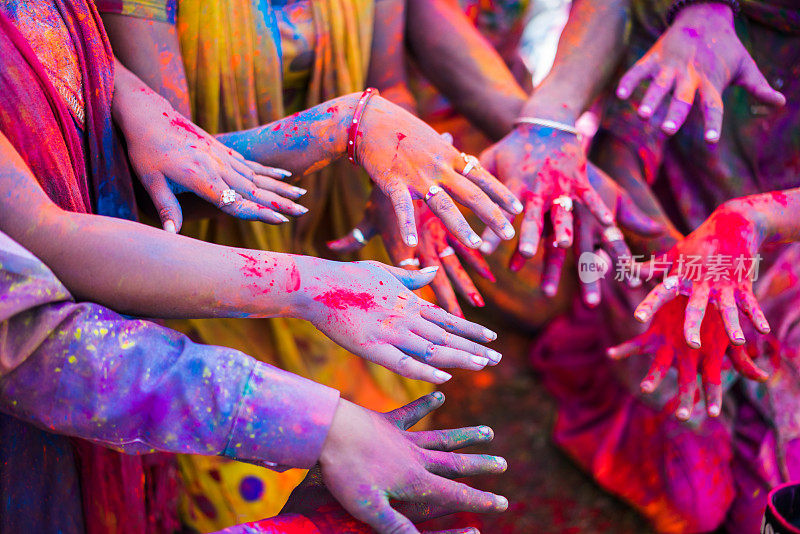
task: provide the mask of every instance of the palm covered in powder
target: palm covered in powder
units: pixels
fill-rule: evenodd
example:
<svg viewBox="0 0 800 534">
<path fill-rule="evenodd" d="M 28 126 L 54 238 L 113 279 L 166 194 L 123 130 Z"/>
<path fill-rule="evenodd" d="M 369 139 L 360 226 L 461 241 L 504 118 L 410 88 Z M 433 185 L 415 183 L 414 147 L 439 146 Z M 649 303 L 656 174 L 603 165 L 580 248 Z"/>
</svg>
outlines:
<svg viewBox="0 0 800 534">
<path fill-rule="evenodd" d="M 301 315 L 334 341 L 350 351 L 406 377 L 439 383 L 449 380 L 450 375 L 436 368 L 461 368 L 477 370 L 500 360 L 500 354 L 476 343 L 494 340 L 497 335 L 481 326 L 450 314 L 440 308 L 421 299 L 411 291 L 429 284 L 436 273 L 435 269 L 412 271 L 391 267 L 375 262 L 338 263 L 336 268 L 330 268 L 329 262 L 322 262 L 326 267 L 318 270 L 304 281 L 302 310 Z"/>
</svg>

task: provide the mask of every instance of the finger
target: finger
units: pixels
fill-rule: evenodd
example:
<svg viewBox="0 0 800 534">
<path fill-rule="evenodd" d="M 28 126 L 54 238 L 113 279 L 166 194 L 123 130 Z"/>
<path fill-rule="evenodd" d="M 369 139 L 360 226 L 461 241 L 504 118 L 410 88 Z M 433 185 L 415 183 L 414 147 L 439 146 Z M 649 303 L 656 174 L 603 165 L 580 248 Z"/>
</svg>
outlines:
<svg viewBox="0 0 800 534">
<path fill-rule="evenodd" d="M 494 512 L 504 512 L 508 507 L 508 502 L 506 498 L 492 493 L 477 490 L 464 484 L 431 475 L 432 482 L 431 487 L 425 486 L 426 491 L 418 494 L 414 500 L 431 503 L 455 510 L 483 513 Z"/>
<path fill-rule="evenodd" d="M 408 331 L 393 343 L 397 348 L 406 353 L 431 366 L 438 368 L 456 368 L 472 370 L 481 370 L 489 364 L 489 360 L 484 357 L 448 347 L 438 345 Z"/>
<path fill-rule="evenodd" d="M 552 244 L 546 248 L 545 253 L 544 264 L 541 281 L 541 287 L 544 294 L 548 297 L 554 297 L 557 293 L 560 281 L 561 274 L 567 253 L 567 249 L 556 246 Z"/>
<path fill-rule="evenodd" d="M 510 213 L 514 214 L 518 214 L 522 212 L 523 206 L 519 199 L 514 194 L 511 190 L 494 177 L 482 164 L 473 168 L 466 177 L 490 198 L 495 203 L 501 208 Z"/>
<path fill-rule="evenodd" d="M 369 240 L 377 234 L 377 230 L 372 223 L 363 218 L 351 232 L 345 236 L 327 243 L 328 248 L 333 251 L 339 253 L 346 253 L 356 251 L 364 247 Z"/>
<path fill-rule="evenodd" d="M 633 256 L 627 244 L 624 239 L 608 239 L 606 232 L 602 236 L 602 241 L 603 245 L 602 250 L 607 252 L 612 265 L 618 266 L 623 264 L 623 262 L 628 260 Z M 606 230 L 610 231 L 615 230 L 621 232 L 617 226 L 609 226 Z"/>
<path fill-rule="evenodd" d="M 744 346 L 735 346 L 728 349 L 728 354 L 735 370 L 743 376 L 749 379 L 760 382 L 764 382 L 769 378 L 769 374 L 755 365 L 755 364 L 749 356 Z"/>
<path fill-rule="evenodd" d="M 507 468 L 507 461 L 500 457 L 478 454 L 462 454 L 438 451 L 428 451 L 422 454 L 428 471 L 436 475 L 452 479 L 487 474 L 496 474 L 503 473 Z"/>
<path fill-rule="evenodd" d="M 500 353 L 473 341 L 454 335 L 428 321 L 424 321 L 413 326 L 411 331 L 427 340 L 436 344 L 453 348 L 468 352 L 471 354 L 482 356 L 490 360 L 490 365 L 498 363 L 502 357 Z"/>
<path fill-rule="evenodd" d="M 477 249 L 481 243 L 481 239 L 472 229 L 445 190 L 433 195 L 426 201 L 431 210 L 442 222 L 445 227 L 460 241 L 470 248 Z"/>
<path fill-rule="evenodd" d="M 414 207 L 411 195 L 407 187 L 401 182 L 397 181 L 391 183 L 388 189 L 383 190 L 384 194 L 389 198 L 394 209 L 397 219 L 399 228 L 404 241 L 409 246 L 416 246 L 418 243 L 418 235 L 416 227 Z"/>
<path fill-rule="evenodd" d="M 702 359 L 700 371 L 702 379 L 703 391 L 707 412 L 710 417 L 716 417 L 720 414 L 722 399 L 721 373 L 722 369 L 722 354 L 717 357 L 708 354 Z"/>
<path fill-rule="evenodd" d="M 771 329 L 762 309 L 756 298 L 753 294 L 751 288 L 736 291 L 736 299 L 741 310 L 751 321 L 759 332 L 763 334 L 768 334 Z"/>
<path fill-rule="evenodd" d="M 448 277 L 456 291 L 465 299 L 469 301 L 473 306 L 482 307 L 485 305 L 483 298 L 469 276 L 464 269 L 452 248 L 450 248 L 451 253 L 443 257 L 439 257 L 441 262 Z"/>
<path fill-rule="evenodd" d="M 545 212 L 544 205 L 545 200 L 541 190 L 540 181 L 537 181 L 533 189 L 526 198 L 524 215 L 520 230 L 519 245 L 518 249 L 521 255 L 527 257 L 531 257 L 535 255 L 544 229 L 544 216 Z"/>
<path fill-rule="evenodd" d="M 594 222 L 587 222 L 585 218 L 587 214 L 583 208 L 576 206 L 577 231 L 576 236 L 576 247 L 580 259 L 585 254 L 589 253 L 593 254 L 595 242 Z M 585 281 L 579 276 L 580 288 L 583 302 L 588 307 L 594 307 L 598 305 L 601 297 L 601 293 L 599 280 L 593 280 Z"/>
<path fill-rule="evenodd" d="M 647 55 L 633 65 L 621 78 L 618 84 L 616 93 L 619 98 L 626 99 L 632 94 L 636 87 L 646 79 L 649 78 L 655 69 L 655 63 L 650 62 Z"/>
<path fill-rule="evenodd" d="M 459 241 L 448 236 L 447 241 L 450 246 L 456 251 L 457 255 L 481 277 L 493 283 L 497 282 L 488 264 L 480 252 L 465 246 Z M 482 252 L 485 239 L 481 246 Z"/>
<path fill-rule="evenodd" d="M 177 199 L 163 174 L 159 172 L 141 177 L 141 181 L 152 201 L 158 213 L 163 229 L 171 233 L 178 233 L 182 225 L 182 209 Z"/>
<path fill-rule="evenodd" d="M 418 361 L 414 357 L 404 353 L 395 347 L 387 344 L 381 344 L 371 349 L 370 359 L 394 372 L 404 377 L 429 382 L 435 384 L 440 384 L 445 382 L 452 378 L 450 374 Z"/>
<path fill-rule="evenodd" d="M 656 350 L 647 374 L 640 384 L 642 392 L 649 394 L 655 391 L 660 385 L 668 373 L 670 369 L 674 356 L 672 347 L 664 346 L 660 346 Z"/>
<path fill-rule="evenodd" d="M 673 85 L 675 75 L 673 71 L 669 70 L 660 70 L 652 80 L 642 100 L 638 109 L 639 116 L 645 119 L 649 119 L 658 108 L 664 98 L 670 91 Z"/>
<path fill-rule="evenodd" d="M 241 163 L 254 172 L 256 176 L 269 177 L 278 180 L 284 180 L 292 176 L 292 172 L 285 169 L 263 165 L 255 161 L 245 159 Z"/>
<path fill-rule="evenodd" d="M 745 343 L 744 333 L 741 328 L 738 313 L 738 309 L 732 288 L 726 287 L 719 292 L 717 299 L 717 303 L 720 315 L 727 334 L 730 340 L 733 345 L 741 345 Z"/>
<path fill-rule="evenodd" d="M 573 238 L 573 216 L 571 211 L 566 209 L 559 204 L 553 204 L 550 209 L 551 219 L 555 241 L 560 248 L 568 248 L 572 246 Z"/>
<path fill-rule="evenodd" d="M 409 433 L 407 437 L 417 446 L 424 449 L 439 451 L 455 451 L 466 447 L 483 444 L 491 442 L 494 436 L 492 429 L 487 426 L 477 426 L 464 428 L 448 430 L 422 431 Z"/>
<path fill-rule="evenodd" d="M 734 83 L 744 88 L 756 98 L 765 104 L 777 106 L 783 106 L 786 102 L 785 96 L 772 88 L 752 58 L 748 54 L 742 65 L 741 72 Z"/>
<path fill-rule="evenodd" d="M 684 324 L 684 334 L 687 344 L 692 348 L 699 349 L 701 345 L 700 331 L 702 322 L 706 311 L 709 293 L 709 288 L 704 285 L 698 285 L 693 289 L 686 305 Z"/>
<path fill-rule="evenodd" d="M 667 230 L 663 224 L 651 218 L 641 210 L 627 194 L 623 192 L 618 201 L 618 208 L 616 218 L 620 226 L 637 234 L 648 237 L 653 237 L 663 233 Z"/>
<path fill-rule="evenodd" d="M 710 82 L 706 82 L 701 85 L 699 90 L 702 114 L 704 119 L 705 131 L 704 137 L 707 142 L 712 143 L 716 143 L 719 139 L 722 125 L 723 115 L 723 102 L 719 91 Z"/>
<path fill-rule="evenodd" d="M 584 205 L 595 217 L 601 225 L 606 226 L 613 224 L 614 220 L 614 216 L 612 212 L 592 186 L 580 192 L 579 196 Z"/>
<path fill-rule="evenodd" d="M 678 398 L 679 406 L 676 412 L 676 416 L 679 420 L 684 421 L 688 420 L 691 416 L 695 402 L 697 391 L 697 366 L 696 355 L 678 358 L 677 360 L 679 385 L 678 390 Z M 698 351 L 689 348 L 689 352 L 694 351 L 696 353 Z"/>
<path fill-rule="evenodd" d="M 289 221 L 284 215 L 263 206 L 244 199 L 237 192 L 235 201 L 231 204 L 225 205 L 220 207 L 221 211 L 234 217 L 244 220 L 255 220 L 264 222 L 270 224 L 281 224 Z"/>
<path fill-rule="evenodd" d="M 259 175 L 254 175 L 252 181 L 260 189 L 273 192 L 287 198 L 296 199 L 307 193 L 305 189 L 291 185 L 273 178 Z"/>
<path fill-rule="evenodd" d="M 650 320 L 653 316 L 663 305 L 672 300 L 678 295 L 678 286 L 677 277 L 668 277 L 665 281 L 657 285 L 636 308 L 634 315 L 637 320 L 644 323 Z"/>
<path fill-rule="evenodd" d="M 384 414 L 387 420 L 394 424 L 399 428 L 405 431 L 412 427 L 425 417 L 444 404 L 445 396 L 442 392 L 434 391 L 415 400 L 401 407 Z M 414 433 L 415 436 L 421 433 Z"/>
<path fill-rule="evenodd" d="M 381 267 L 385 269 L 401 282 L 405 287 L 411 290 L 415 290 L 430 284 L 439 269 L 436 267 L 428 267 L 418 270 L 409 270 L 392 266 L 381 264 Z"/>
<path fill-rule="evenodd" d="M 376 492 L 370 496 L 364 495 L 352 500 L 355 502 L 342 502 L 343 506 L 357 519 L 371 526 L 380 534 L 419 534 L 418 530 L 410 520 L 392 508 L 386 495 L 381 492 Z"/>
<path fill-rule="evenodd" d="M 679 76 L 677 82 L 674 93 L 663 122 L 661 128 L 664 133 L 671 135 L 681 128 L 691 110 L 697 88 L 697 85 L 692 76 Z"/>
<path fill-rule="evenodd" d="M 509 240 L 514 237 L 515 233 L 514 229 L 498 205 L 493 202 L 481 189 L 471 182 L 454 172 L 446 172 L 446 179 L 443 183 L 444 189 L 458 202 L 469 209 L 483 222 L 504 240 Z"/>
<path fill-rule="evenodd" d="M 436 302 L 443 308 L 449 312 L 459 317 L 463 317 L 463 313 L 458 302 L 458 300 L 444 269 L 439 269 L 431 284 L 431 288 L 436 298 Z M 424 238 L 417 251 L 421 264 L 427 267 L 432 266 L 441 267 L 441 263 L 439 258 L 434 249 L 433 244 Z"/>
<path fill-rule="evenodd" d="M 455 316 L 436 306 L 428 303 L 423 303 L 420 313 L 423 318 L 441 327 L 448 332 L 471 340 L 484 342 L 488 341 L 492 341 L 497 338 L 497 334 L 489 329 L 477 324 Z"/>
<path fill-rule="evenodd" d="M 268 208 L 274 211 L 280 212 L 294 216 L 299 216 L 308 212 L 307 208 L 273 192 L 263 189 L 258 188 L 256 184 L 231 167 L 221 170 L 221 177 L 227 184 L 245 199 Z"/>
<path fill-rule="evenodd" d="M 607 355 L 614 360 L 620 360 L 625 359 L 631 356 L 637 356 L 643 354 L 645 349 L 641 338 L 637 336 L 637 337 L 613 347 L 607 348 Z"/>
</svg>

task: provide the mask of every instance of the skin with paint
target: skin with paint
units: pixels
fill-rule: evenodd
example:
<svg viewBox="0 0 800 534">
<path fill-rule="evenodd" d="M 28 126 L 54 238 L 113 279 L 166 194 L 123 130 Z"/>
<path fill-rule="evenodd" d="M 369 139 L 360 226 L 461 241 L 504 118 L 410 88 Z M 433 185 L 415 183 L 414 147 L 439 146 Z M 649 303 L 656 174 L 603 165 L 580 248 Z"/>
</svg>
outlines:
<svg viewBox="0 0 800 534">
<path fill-rule="evenodd" d="M 93 301 L 132 315 L 169 318 L 202 317 L 268 317 L 287 316 L 304 318 L 351 352 L 381 364 L 405 376 L 440 383 L 451 378 L 433 365 L 478 369 L 501 358 L 499 354 L 475 343 L 493 340 L 497 335 L 479 326 L 456 317 L 418 298 L 410 291 L 428 284 L 436 273 L 431 271 L 407 271 L 372 262 L 342 263 L 307 257 L 217 246 L 151 228 L 131 221 L 63 211 L 52 203 L 5 136 L 0 141 L 0 152 L 5 163 L 0 188 L 0 228 L 44 261 L 77 298 Z"/>
<path fill-rule="evenodd" d="M 131 165 L 156 205 L 163 228 L 173 233 L 180 230 L 184 216 L 174 193 L 188 191 L 219 207 L 225 213 L 239 218 L 277 224 L 288 221 L 283 213 L 297 217 L 307 212 L 306 208 L 293 202 L 305 191 L 279 181 L 291 175 L 288 171 L 265 166 L 244 159 L 240 154 L 225 146 L 181 115 L 163 98 L 155 93 L 133 74 L 116 61 L 112 110 L 114 119 L 125 137 Z M 222 191 L 232 188 L 236 193 L 235 201 L 227 205 L 220 205 Z"/>
<path fill-rule="evenodd" d="M 434 392 L 388 414 L 378 414 L 341 400 L 320 457 L 321 479 L 325 487 L 346 511 L 383 534 L 419 534 L 412 521 L 421 515 L 433 517 L 458 511 L 477 512 L 501 512 L 507 510 L 508 502 L 505 497 L 477 490 L 449 479 L 478 475 L 505 472 L 507 464 L 503 458 L 485 455 L 459 454 L 452 451 L 475 444 L 487 443 L 493 439 L 492 429 L 483 426 L 441 431 L 411 432 L 407 430 L 444 402 L 444 394 Z M 392 508 L 390 499 L 404 503 L 407 508 Z"/>
<path fill-rule="evenodd" d="M 661 125 L 662 131 L 670 136 L 679 130 L 686 120 L 697 94 L 705 125 L 705 140 L 713 144 L 719 140 L 723 116 L 722 92 L 730 85 L 740 85 L 765 105 L 783 106 L 786 101 L 784 96 L 771 87 L 736 35 L 731 8 L 723 3 L 710 2 L 687 6 L 680 11 L 672 24 L 645 55 L 621 77 L 617 90 L 617 97 L 627 99 L 639 84 L 649 79 L 650 83 L 639 105 L 638 114 L 648 121 L 672 91 L 668 109 Z"/>
</svg>

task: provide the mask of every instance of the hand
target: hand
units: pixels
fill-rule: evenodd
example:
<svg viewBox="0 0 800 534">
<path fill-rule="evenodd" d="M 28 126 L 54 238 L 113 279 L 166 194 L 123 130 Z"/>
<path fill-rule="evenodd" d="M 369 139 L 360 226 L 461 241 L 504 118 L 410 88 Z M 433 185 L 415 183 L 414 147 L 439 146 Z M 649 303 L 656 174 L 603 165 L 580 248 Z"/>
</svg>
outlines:
<svg viewBox="0 0 800 534">
<path fill-rule="evenodd" d="M 721 3 L 705 3 L 685 7 L 678 14 L 674 22 L 647 53 L 621 77 L 616 94 L 623 99 L 630 97 L 637 85 L 650 78 L 650 85 L 641 102 L 638 111 L 641 118 L 648 119 L 653 115 L 669 92 L 673 93 L 661 129 L 668 134 L 674 134 L 684 123 L 692 107 L 697 91 L 705 124 L 705 140 L 712 143 L 718 142 L 721 130 L 723 113 L 722 92 L 731 84 L 739 85 L 765 104 L 780 106 L 785 105 L 785 97 L 771 87 L 736 35 L 731 8 Z"/>
<path fill-rule="evenodd" d="M 613 215 L 589 182 L 586 171 L 586 158 L 579 136 L 570 133 L 534 125 L 520 125 L 509 134 L 482 154 L 481 161 L 488 171 L 498 176 L 514 194 L 523 199 L 525 212 L 521 227 L 518 250 L 520 255 L 526 258 L 535 256 L 544 228 L 544 215 L 549 210 L 556 244 L 561 248 L 571 247 L 573 240 L 573 217 L 570 205 L 575 201 L 582 202 L 604 227 L 613 224 Z M 500 241 L 489 232 L 484 232 L 481 251 L 488 254 L 497 248 Z M 565 203 L 553 202 L 564 197 Z"/>
<path fill-rule="evenodd" d="M 700 331 L 709 301 L 719 310 L 725 330 L 734 346 L 745 344 L 745 337 L 740 325 L 737 306 L 752 322 L 760 333 L 769 333 L 770 327 L 753 293 L 752 284 L 760 259 L 758 251 L 763 240 L 763 233 L 756 222 L 757 214 L 749 214 L 745 203 L 732 201 L 715 210 L 708 219 L 667 253 L 663 267 L 669 270 L 669 275 L 648 294 L 635 311 L 635 317 L 642 322 L 647 322 L 660 307 L 681 293 L 689 296 L 683 326 L 685 340 L 690 347 L 699 348 L 701 341 Z"/>
<path fill-rule="evenodd" d="M 501 207 L 512 213 L 521 213 L 522 205 L 506 187 L 478 164 L 465 176 L 461 174 L 467 163 L 456 149 L 431 128 L 414 116 L 380 97 L 372 97 L 361 121 L 362 136 L 358 138 L 357 155 L 358 161 L 374 181 L 389 198 L 397 216 L 400 231 L 406 244 L 410 246 L 418 245 L 418 236 L 415 221 L 413 199 L 423 199 L 448 230 L 465 245 L 471 248 L 478 248 L 482 240 L 471 228 L 453 201 L 457 201 L 471 210 L 490 228 L 505 240 L 514 237 L 514 230 L 502 212 Z M 438 186 L 443 190 L 425 199 L 432 186 Z"/>
<path fill-rule="evenodd" d="M 462 257 L 481 276 L 493 282 L 494 278 L 486 262 L 478 252 L 465 246 L 453 236 L 423 202 L 415 200 L 416 221 L 420 236 L 420 244 L 416 247 L 410 247 L 401 240 L 396 221 L 390 214 L 391 205 L 388 199 L 377 187 L 373 192 L 367 206 L 364 218 L 349 235 L 328 244 L 331 249 L 339 253 L 350 252 L 363 247 L 367 240 L 378 234 L 382 236 L 385 247 L 393 263 L 404 268 L 411 269 L 418 267 L 445 267 L 437 272 L 431 285 L 439 305 L 452 314 L 463 317 L 453 286 L 461 295 L 475 306 L 484 307 L 484 300 L 457 258 Z M 361 233 L 364 242 L 357 240 L 354 234 L 356 230 Z"/>
<path fill-rule="evenodd" d="M 507 466 L 505 459 L 484 455 L 464 455 L 450 452 L 470 445 L 492 441 L 492 432 L 487 426 L 444 431 L 408 432 L 407 429 L 444 402 L 444 396 L 437 391 L 384 416 L 341 400 L 320 456 L 320 468 L 325 486 L 350 514 L 371 526 L 381 534 L 419 534 L 412 520 L 442 515 L 458 511 L 483 512 L 501 512 L 507 509 L 508 502 L 504 497 L 480 491 L 447 479 L 483 474 L 504 472 Z M 410 508 L 391 508 L 390 499 L 416 504 Z"/>
<path fill-rule="evenodd" d="M 304 275 L 305 285 L 297 291 L 298 297 L 296 313 L 308 320 L 334 341 L 354 354 L 384 366 L 403 376 L 439 384 L 451 379 L 451 375 L 436 368 L 459 368 L 480 370 L 491 362 L 498 363 L 502 355 L 475 342 L 495 340 L 496 336 L 494 332 L 446 312 L 440 308 L 423 300 L 410 291 L 428 285 L 436 274 L 436 268 L 411 271 L 370 262 L 340 263 L 305 258 L 296 260 L 311 262 L 311 275 Z"/>
<path fill-rule="evenodd" d="M 606 206 L 612 206 L 611 215 L 620 224 L 604 226 L 598 223 L 595 217 L 582 205 L 575 205 L 577 232 L 575 237 L 576 255 L 578 259 L 585 253 L 596 253 L 598 249 L 604 252 L 610 267 L 617 265 L 621 260 L 631 257 L 630 249 L 622 237 L 620 227 L 642 236 L 651 237 L 663 234 L 667 230 L 662 224 L 651 219 L 638 208 L 627 192 L 602 171 L 591 163 L 587 165 L 588 181 Z M 550 298 L 556 295 L 567 251 L 554 243 L 545 250 L 544 266 L 541 285 L 543 293 Z M 585 280 L 579 277 L 579 281 L 583 302 L 590 307 L 596 307 L 601 299 L 601 289 L 600 280 Z M 517 251 L 511 259 L 511 269 L 517 271 L 521 269 L 527 259 Z M 637 279 L 629 279 L 632 286 L 640 285 Z M 578 260 L 576 267 L 580 269 L 582 263 Z"/>
<path fill-rule="evenodd" d="M 256 220 L 276 224 L 289 221 L 282 213 L 298 216 L 308 212 L 306 208 L 289 200 L 300 198 L 306 191 L 278 181 L 291 175 L 288 171 L 265 166 L 246 160 L 238 153 L 228 148 L 173 109 L 167 101 L 149 89 L 131 73 L 117 63 L 114 103 L 114 115 L 124 134 L 132 166 L 153 201 L 166 230 L 178 232 L 182 224 L 182 211 L 175 194 L 188 190 L 218 207 L 225 213 L 246 220 Z M 221 205 L 222 191 L 232 188 L 236 193 L 234 203 Z"/>
<path fill-rule="evenodd" d="M 681 420 L 688 420 L 691 416 L 697 391 L 697 375 L 699 370 L 708 415 L 714 417 L 720 414 L 722 397 L 721 376 L 724 356 L 727 350 L 734 367 L 740 374 L 752 380 L 765 381 L 769 376 L 754 364 L 742 346 L 729 347 L 719 316 L 714 315 L 704 322 L 699 332 L 703 348 L 691 348 L 682 343 L 679 332 L 683 314 L 687 301 L 686 297 L 681 296 L 676 299 L 666 303 L 655 315 L 649 328 L 645 333 L 629 341 L 608 350 L 608 355 L 615 359 L 622 359 L 634 355 L 653 355 L 653 360 L 647 375 L 640 385 L 643 393 L 652 393 L 661 384 L 671 365 L 675 365 L 678 372 L 678 406 L 675 416 Z"/>
</svg>

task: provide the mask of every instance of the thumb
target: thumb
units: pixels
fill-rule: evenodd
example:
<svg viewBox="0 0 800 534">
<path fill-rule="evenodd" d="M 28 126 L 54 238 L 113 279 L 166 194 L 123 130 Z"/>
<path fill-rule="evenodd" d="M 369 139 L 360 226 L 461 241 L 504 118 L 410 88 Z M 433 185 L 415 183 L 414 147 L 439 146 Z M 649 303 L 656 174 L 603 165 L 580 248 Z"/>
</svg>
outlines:
<svg viewBox="0 0 800 534">
<path fill-rule="evenodd" d="M 149 195 L 158 213 L 162 226 L 164 230 L 173 233 L 178 233 L 182 225 L 182 210 L 176 197 L 163 174 L 157 172 L 140 179 L 142 183 Z"/>
<path fill-rule="evenodd" d="M 409 270 L 386 265 L 381 266 L 396 278 L 407 288 L 411 290 L 417 290 L 431 283 L 436 275 L 439 267 L 428 267 L 418 270 Z"/>
<path fill-rule="evenodd" d="M 413 426 L 444 403 L 445 396 L 440 392 L 435 391 L 399 408 L 385 414 L 386 419 L 398 427 L 403 430 L 407 430 Z"/>
<path fill-rule="evenodd" d="M 785 105 L 786 101 L 785 96 L 772 88 L 752 58 L 748 56 L 742 66 L 741 72 L 735 83 L 744 88 L 756 98 L 760 101 L 768 105 L 781 106 Z"/>
</svg>

